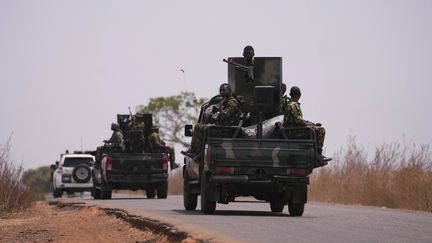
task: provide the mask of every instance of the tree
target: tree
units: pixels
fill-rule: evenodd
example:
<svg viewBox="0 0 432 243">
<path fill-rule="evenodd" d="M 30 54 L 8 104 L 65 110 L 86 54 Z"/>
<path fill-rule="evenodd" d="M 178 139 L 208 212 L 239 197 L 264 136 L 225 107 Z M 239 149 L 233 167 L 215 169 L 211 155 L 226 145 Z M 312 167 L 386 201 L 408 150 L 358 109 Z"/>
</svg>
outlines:
<svg viewBox="0 0 432 243">
<path fill-rule="evenodd" d="M 161 128 L 160 132 L 165 141 L 172 143 L 179 144 L 187 148 L 189 145 L 185 138 L 183 131 L 185 124 L 192 124 L 196 122 L 201 105 L 207 100 L 203 98 L 196 99 L 194 92 L 182 92 L 178 95 L 166 97 L 160 97 L 150 98 L 148 105 L 141 105 L 137 107 L 137 112 L 148 113 L 153 113 L 153 124 L 157 125 Z"/>
<path fill-rule="evenodd" d="M 52 172 L 49 166 L 42 166 L 35 169 L 31 169 L 24 171 L 23 175 L 22 176 L 22 182 L 26 185 L 33 189 L 39 190 L 37 191 L 39 192 L 48 192 L 52 190 L 52 177 L 51 179 Z"/>
</svg>

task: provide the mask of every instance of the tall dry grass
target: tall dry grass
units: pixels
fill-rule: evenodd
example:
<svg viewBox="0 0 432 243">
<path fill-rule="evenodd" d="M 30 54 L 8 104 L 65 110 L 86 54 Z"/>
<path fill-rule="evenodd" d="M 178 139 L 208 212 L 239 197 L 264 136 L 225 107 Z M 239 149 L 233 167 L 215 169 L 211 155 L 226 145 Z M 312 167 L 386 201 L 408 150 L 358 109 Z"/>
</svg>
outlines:
<svg viewBox="0 0 432 243">
<path fill-rule="evenodd" d="M 309 199 L 316 201 L 331 202 L 347 204 L 355 204 L 376 206 L 394 208 L 401 208 L 426 211 L 432 211 L 432 164 L 431 149 L 429 145 L 414 145 L 410 147 L 404 146 L 398 143 L 385 144 L 376 148 L 374 153 L 370 157 L 367 153 L 361 146 L 357 145 L 355 138 L 349 138 L 348 147 L 335 154 L 334 159 L 329 165 L 314 172 L 311 177 L 309 191 Z"/>
<path fill-rule="evenodd" d="M 37 199 L 37 194 L 33 192 L 30 188 L 24 185 L 21 180 L 23 169 L 22 165 L 17 165 L 14 161 L 10 156 L 10 139 L 5 145 L 0 144 L 0 218 L 29 207 Z"/>
<path fill-rule="evenodd" d="M 169 195 L 179 195 L 183 194 L 183 172 L 182 167 L 179 167 L 179 168 L 172 170 L 169 175 L 168 186 L 168 191 Z"/>
</svg>

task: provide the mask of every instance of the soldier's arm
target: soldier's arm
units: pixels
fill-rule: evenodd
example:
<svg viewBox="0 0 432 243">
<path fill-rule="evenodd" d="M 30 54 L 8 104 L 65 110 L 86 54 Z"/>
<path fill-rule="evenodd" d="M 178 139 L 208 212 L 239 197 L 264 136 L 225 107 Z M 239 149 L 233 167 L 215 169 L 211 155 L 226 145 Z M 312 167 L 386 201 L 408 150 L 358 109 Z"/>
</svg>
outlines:
<svg viewBox="0 0 432 243">
<path fill-rule="evenodd" d="M 295 124 L 298 125 L 302 126 L 306 125 L 306 123 L 303 118 L 302 115 L 302 113 L 298 104 L 294 103 L 292 105 L 292 113 L 294 120 Z"/>
</svg>

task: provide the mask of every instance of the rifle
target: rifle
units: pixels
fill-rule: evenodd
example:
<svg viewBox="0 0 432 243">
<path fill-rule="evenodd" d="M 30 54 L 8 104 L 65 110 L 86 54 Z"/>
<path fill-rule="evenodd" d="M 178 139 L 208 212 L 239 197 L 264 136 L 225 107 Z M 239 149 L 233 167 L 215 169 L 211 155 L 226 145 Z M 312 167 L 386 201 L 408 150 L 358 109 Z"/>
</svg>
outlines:
<svg viewBox="0 0 432 243">
<path fill-rule="evenodd" d="M 229 64 L 234 65 L 234 67 L 242 70 L 247 72 L 249 78 L 253 83 L 254 81 L 254 76 L 253 71 L 254 67 L 253 65 L 247 66 L 231 61 L 232 60 L 223 59 L 223 61 Z"/>
<path fill-rule="evenodd" d="M 128 107 L 131 119 L 131 122 L 134 122 L 135 119 L 131 111 L 130 105 L 129 107 Z"/>
</svg>

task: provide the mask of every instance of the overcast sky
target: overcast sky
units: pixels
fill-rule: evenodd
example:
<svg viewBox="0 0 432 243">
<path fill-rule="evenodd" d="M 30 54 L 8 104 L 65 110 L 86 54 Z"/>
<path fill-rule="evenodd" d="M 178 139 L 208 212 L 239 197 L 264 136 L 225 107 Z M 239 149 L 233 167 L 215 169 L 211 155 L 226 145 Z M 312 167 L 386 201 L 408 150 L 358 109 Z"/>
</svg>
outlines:
<svg viewBox="0 0 432 243">
<path fill-rule="evenodd" d="M 364 1 L 331 0 L 313 1 L 136 1 L 80 1 L 42 0 L 36 1 L 0 0 L 0 144 L 4 144 L 12 135 L 12 156 L 27 168 L 53 163 L 65 149 L 76 150 L 81 148 L 81 139 L 85 149 L 94 149 L 111 134 L 110 127 L 117 113 L 126 113 L 128 108 L 147 103 L 150 97 L 175 95 L 186 89 L 180 69 L 184 68 L 187 88 L 199 97 L 210 97 L 217 93 L 219 84 L 227 80 L 227 65 L 221 59 L 231 56 L 240 56 L 245 45 L 254 45 L 256 56 L 281 56 L 283 60 L 283 79 L 288 86 L 297 85 L 302 89 L 302 109 L 306 119 L 322 123 L 327 130 L 325 148 L 329 155 L 345 146 L 348 136 L 357 136 L 357 141 L 370 151 L 376 146 L 386 142 L 405 140 L 409 143 L 432 143 L 432 97 L 432 0 L 383 1 L 377 0 Z"/>
</svg>

